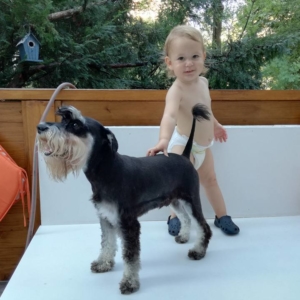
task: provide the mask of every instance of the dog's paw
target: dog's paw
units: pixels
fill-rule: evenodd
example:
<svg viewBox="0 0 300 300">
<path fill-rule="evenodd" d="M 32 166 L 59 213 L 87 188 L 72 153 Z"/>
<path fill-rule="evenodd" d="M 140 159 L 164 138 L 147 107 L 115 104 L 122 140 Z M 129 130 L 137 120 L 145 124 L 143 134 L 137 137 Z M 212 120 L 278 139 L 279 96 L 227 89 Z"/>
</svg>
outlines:
<svg viewBox="0 0 300 300">
<path fill-rule="evenodd" d="M 130 294 L 135 292 L 139 289 L 140 285 L 139 281 L 135 279 L 126 277 L 125 279 L 124 277 L 120 283 L 120 290 L 122 294 Z"/>
<path fill-rule="evenodd" d="M 101 273 L 110 271 L 113 267 L 114 266 L 114 262 L 113 260 L 107 261 L 98 261 L 96 260 L 91 263 L 91 271 L 95 273 Z"/>
<path fill-rule="evenodd" d="M 188 255 L 189 258 L 193 260 L 199 260 L 203 258 L 205 256 L 206 252 L 204 251 L 199 252 L 194 250 L 189 250 Z"/>
<path fill-rule="evenodd" d="M 181 235 L 179 235 L 175 237 L 175 241 L 180 244 L 187 243 L 189 239 L 189 237 L 187 236 Z"/>
</svg>

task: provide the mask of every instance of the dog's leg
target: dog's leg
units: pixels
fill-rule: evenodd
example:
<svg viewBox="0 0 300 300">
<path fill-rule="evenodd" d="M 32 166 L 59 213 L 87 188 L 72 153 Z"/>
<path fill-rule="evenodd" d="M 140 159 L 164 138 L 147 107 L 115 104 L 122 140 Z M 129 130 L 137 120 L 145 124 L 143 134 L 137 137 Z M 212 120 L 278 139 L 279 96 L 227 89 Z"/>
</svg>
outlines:
<svg viewBox="0 0 300 300">
<path fill-rule="evenodd" d="M 130 294 L 138 290 L 140 285 L 139 281 L 140 259 L 140 224 L 137 219 L 132 219 L 124 218 L 121 223 L 121 228 L 120 234 L 122 241 L 123 250 L 124 270 L 123 277 L 120 283 L 120 290 L 122 294 Z"/>
<path fill-rule="evenodd" d="M 190 235 L 191 221 L 188 214 L 186 212 L 181 200 L 174 200 L 170 205 L 172 209 L 176 214 L 176 215 L 179 219 L 181 224 L 181 228 L 179 233 L 178 236 L 175 237 L 175 241 L 178 243 L 186 243 L 189 239 Z"/>
<path fill-rule="evenodd" d="M 100 222 L 102 234 L 101 245 L 101 251 L 99 256 L 97 260 L 93 261 L 91 265 L 91 269 L 93 272 L 100 273 L 109 271 L 113 268 L 115 261 L 114 263 L 114 258 L 116 253 L 117 247 L 117 237 L 116 228 L 113 227 L 107 220 L 100 217 Z"/>
<path fill-rule="evenodd" d="M 182 205 L 185 207 L 186 213 L 187 211 L 194 222 L 196 226 L 197 239 L 193 248 L 189 250 L 188 254 L 189 258 L 195 260 L 199 260 L 205 256 L 209 241 L 212 235 L 212 232 L 203 215 L 201 207 L 200 202 L 199 196 L 197 195 L 197 199 L 192 202 L 192 204 L 186 202 L 182 202 Z"/>
</svg>

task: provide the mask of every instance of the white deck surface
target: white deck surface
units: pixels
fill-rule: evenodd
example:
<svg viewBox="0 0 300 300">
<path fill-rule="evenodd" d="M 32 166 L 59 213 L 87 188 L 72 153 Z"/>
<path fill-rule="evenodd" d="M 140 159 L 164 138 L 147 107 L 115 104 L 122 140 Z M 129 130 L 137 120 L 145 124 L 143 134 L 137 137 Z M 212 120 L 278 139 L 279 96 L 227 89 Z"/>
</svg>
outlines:
<svg viewBox="0 0 300 300">
<path fill-rule="evenodd" d="M 129 296 L 120 294 L 119 285 L 122 275 L 123 266 L 120 248 L 117 253 L 115 267 L 111 272 L 100 274 L 95 274 L 90 271 L 90 263 L 98 256 L 100 247 L 100 226 L 93 224 L 83 225 L 41 226 L 31 243 L 2 295 L 1 300 L 73 300 L 130 299 L 155 300 L 162 299 L 243 300 L 300 300 L 300 216 L 291 217 L 235 219 L 241 230 L 240 235 L 233 237 L 226 236 L 213 225 L 213 220 L 208 220 L 213 231 L 213 235 L 206 257 L 199 261 L 188 260 L 187 253 L 194 240 L 193 233 L 189 243 L 184 245 L 177 245 L 167 231 L 166 222 L 158 221 L 142 221 L 141 238 L 141 254 L 142 268 L 140 274 L 141 287 L 139 291 Z"/>
</svg>

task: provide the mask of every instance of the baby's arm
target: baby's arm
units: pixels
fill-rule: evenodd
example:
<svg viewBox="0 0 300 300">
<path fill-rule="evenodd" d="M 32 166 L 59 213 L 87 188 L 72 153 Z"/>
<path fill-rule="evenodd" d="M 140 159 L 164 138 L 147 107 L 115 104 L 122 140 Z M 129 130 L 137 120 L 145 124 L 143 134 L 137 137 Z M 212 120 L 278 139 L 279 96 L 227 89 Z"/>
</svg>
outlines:
<svg viewBox="0 0 300 300">
<path fill-rule="evenodd" d="M 148 150 L 147 155 L 149 156 L 153 156 L 157 153 L 161 151 L 167 156 L 168 156 L 167 152 L 167 148 L 173 132 L 177 122 L 177 118 L 180 102 L 181 97 L 179 92 L 173 85 L 168 92 L 166 98 L 166 102 L 163 116 L 160 124 L 160 128 L 159 141 L 156 146 Z"/>
<path fill-rule="evenodd" d="M 214 121 L 214 137 L 216 141 L 222 142 L 226 142 L 228 137 L 227 134 L 226 130 L 217 120 L 213 115 Z M 200 79 L 207 85 L 207 89 L 209 87 L 208 82 L 208 80 L 204 77 L 200 76 Z"/>
<path fill-rule="evenodd" d="M 226 129 L 217 121 L 215 117 L 214 118 L 214 136 L 216 141 L 222 142 L 226 142 L 228 137 Z"/>
</svg>

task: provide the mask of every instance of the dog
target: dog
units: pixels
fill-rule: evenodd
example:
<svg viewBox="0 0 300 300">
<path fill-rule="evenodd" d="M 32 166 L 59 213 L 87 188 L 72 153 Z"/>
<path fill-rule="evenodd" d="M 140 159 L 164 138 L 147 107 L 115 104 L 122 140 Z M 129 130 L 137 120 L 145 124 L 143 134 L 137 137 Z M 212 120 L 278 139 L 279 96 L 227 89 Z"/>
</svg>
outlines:
<svg viewBox="0 0 300 300">
<path fill-rule="evenodd" d="M 211 230 L 204 217 L 202 211 L 199 193 L 199 181 L 198 174 L 189 159 L 193 142 L 195 123 L 204 119 L 209 120 L 210 114 L 206 106 L 198 104 L 192 108 L 191 132 L 187 143 L 182 155 L 171 153 L 167 156 L 160 154 L 150 157 L 143 157 L 139 158 L 118 154 L 118 143 L 114 135 L 110 130 L 94 119 L 82 116 L 81 112 L 72 106 L 64 106 L 58 109 L 57 114 L 62 117 L 61 122 L 44 122 L 37 125 L 39 151 L 43 154 L 49 174 L 54 180 L 63 181 L 71 171 L 77 175 L 82 169 L 90 183 L 92 190 L 92 200 L 100 220 L 102 234 L 100 255 L 91 265 L 92 272 L 100 273 L 110 271 L 115 263 L 114 259 L 117 248 L 117 236 L 121 237 L 124 266 L 123 278 L 120 283 L 120 290 L 122 294 L 129 294 L 138 290 L 140 286 L 139 276 L 140 262 L 140 225 L 138 217 L 153 209 L 170 205 L 177 215 L 181 222 L 181 229 L 179 235 L 175 237 L 176 243 L 186 243 L 189 238 L 191 219 L 195 221 L 197 236 L 194 246 L 188 253 L 188 257 L 193 260 L 198 260 L 204 257 L 212 234 Z"/>
</svg>

